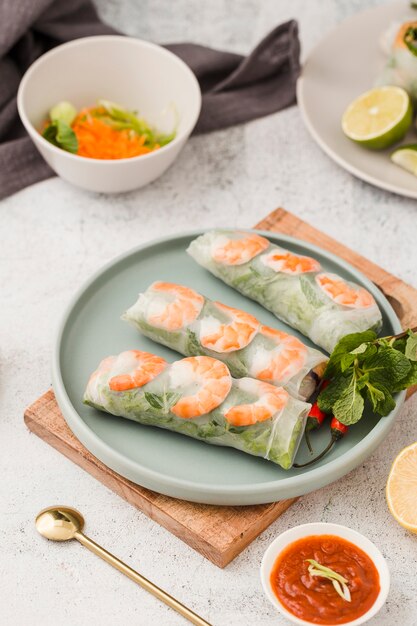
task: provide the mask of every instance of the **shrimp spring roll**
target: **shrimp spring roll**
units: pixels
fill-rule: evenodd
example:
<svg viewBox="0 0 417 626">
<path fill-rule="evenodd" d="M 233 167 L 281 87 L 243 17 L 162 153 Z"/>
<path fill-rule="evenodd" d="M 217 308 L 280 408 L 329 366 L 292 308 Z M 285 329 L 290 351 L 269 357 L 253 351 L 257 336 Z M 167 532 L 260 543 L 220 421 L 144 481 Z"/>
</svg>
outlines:
<svg viewBox="0 0 417 626">
<path fill-rule="evenodd" d="M 197 262 L 226 283 L 261 304 L 279 318 L 311 339 L 314 343 L 331 353 L 339 339 L 348 334 L 369 329 L 380 330 L 382 323 L 381 313 L 372 295 L 359 285 L 345 280 L 335 274 L 324 271 L 319 262 L 311 257 L 295 254 L 270 242 L 258 234 L 247 232 L 215 230 L 198 237 L 189 245 L 188 252 Z"/>
<path fill-rule="evenodd" d="M 314 391 L 323 373 L 327 359 L 321 352 L 306 346 L 297 338 L 284 332 L 262 325 L 254 316 L 242 311 L 208 299 L 190 288 L 172 283 L 155 282 L 141 295 L 137 301 L 122 317 L 146 336 L 187 356 L 205 355 L 220 359 L 227 365 L 232 375 L 237 378 L 247 376 L 285 387 L 292 395 L 303 400 L 308 399 Z"/>
<path fill-rule="evenodd" d="M 381 43 L 384 51 L 388 52 L 389 57 L 382 73 L 377 82 L 378 85 L 392 85 L 400 87 L 406 90 L 415 103 L 417 100 L 417 21 L 409 21 L 402 24 L 395 23 L 391 26 L 383 36 Z"/>
<path fill-rule="evenodd" d="M 188 357 L 170 364 L 158 356 L 135 349 L 104 359 L 90 378 L 84 396 L 85 403 L 100 410 L 145 424 L 167 429 L 216 445 L 232 447 L 252 455 L 263 457 L 287 469 L 291 467 L 303 433 L 306 417 L 312 405 L 293 398 L 285 389 L 250 378 L 233 379 L 228 368 L 222 361 L 206 356 Z"/>
</svg>

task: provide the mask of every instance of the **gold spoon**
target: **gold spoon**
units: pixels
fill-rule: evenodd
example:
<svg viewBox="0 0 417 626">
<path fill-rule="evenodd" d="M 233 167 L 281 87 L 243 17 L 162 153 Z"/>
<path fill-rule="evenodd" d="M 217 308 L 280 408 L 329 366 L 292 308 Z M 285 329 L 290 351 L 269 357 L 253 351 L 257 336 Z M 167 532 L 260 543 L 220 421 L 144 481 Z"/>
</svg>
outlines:
<svg viewBox="0 0 417 626">
<path fill-rule="evenodd" d="M 94 553 L 127 576 L 143 588 L 175 610 L 196 626 L 211 626 L 209 623 L 137 572 L 82 533 L 84 525 L 84 518 L 78 510 L 65 506 L 56 506 L 44 509 L 36 517 L 35 524 L 38 531 L 45 538 L 56 541 L 65 541 L 75 539 Z"/>
</svg>

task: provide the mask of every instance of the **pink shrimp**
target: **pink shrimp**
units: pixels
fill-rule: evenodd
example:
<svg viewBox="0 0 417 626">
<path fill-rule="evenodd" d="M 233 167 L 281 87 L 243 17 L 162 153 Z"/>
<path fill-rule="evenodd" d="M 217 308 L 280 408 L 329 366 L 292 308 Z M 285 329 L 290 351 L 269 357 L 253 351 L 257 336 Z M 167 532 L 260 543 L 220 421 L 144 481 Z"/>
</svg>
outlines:
<svg viewBox="0 0 417 626">
<path fill-rule="evenodd" d="M 252 340 L 258 331 L 260 324 L 258 320 L 253 316 L 243 311 L 225 305 L 219 302 L 214 302 L 215 306 L 231 320 L 226 323 L 221 323 L 219 319 L 213 331 L 213 319 L 209 318 L 210 332 L 204 335 L 205 327 L 203 320 L 202 328 L 200 334 L 200 342 L 204 347 L 220 353 L 225 353 L 241 349 L 247 346 Z"/>
<path fill-rule="evenodd" d="M 174 389 L 183 386 L 193 392 L 183 396 L 170 410 L 180 418 L 188 419 L 200 416 L 210 412 L 222 403 L 230 392 L 232 381 L 230 373 L 226 365 L 217 359 L 205 356 L 197 356 L 185 358 L 172 364 L 170 371 L 171 384 Z M 193 391 L 197 385 L 197 392 Z"/>
<path fill-rule="evenodd" d="M 161 293 L 162 299 L 161 306 L 157 312 L 150 315 L 148 320 L 150 324 L 172 331 L 180 329 L 194 321 L 198 316 L 204 304 L 204 297 L 199 294 L 190 288 L 172 283 L 166 282 L 155 282 L 151 287 L 153 291 Z"/>
<path fill-rule="evenodd" d="M 359 286 L 351 286 L 340 277 L 334 274 L 328 273 L 322 273 L 315 277 L 318 285 L 327 296 L 336 303 L 345 306 L 353 308 L 367 308 L 376 304 L 372 295 L 366 290 Z"/>
<path fill-rule="evenodd" d="M 308 349 L 299 339 L 282 331 L 262 325 L 259 333 L 274 341 L 276 348 L 271 351 L 265 351 L 254 358 L 252 367 L 249 373 L 255 378 L 273 383 L 285 384 L 304 367 L 308 356 Z"/>
<path fill-rule="evenodd" d="M 252 403 L 239 405 L 232 407 L 225 412 L 224 416 L 228 423 L 236 427 L 249 426 L 269 419 L 284 408 L 288 400 L 289 394 L 282 388 L 263 382 L 249 378 L 243 378 L 239 380 L 239 387 L 246 392 L 255 394 L 259 396 L 258 400 Z"/>
<path fill-rule="evenodd" d="M 281 272 L 294 275 L 298 275 L 303 273 L 320 271 L 321 267 L 319 262 L 311 257 L 295 254 L 283 249 L 275 249 L 274 251 L 261 257 L 262 263 L 276 272 Z"/>
<path fill-rule="evenodd" d="M 102 375 L 109 372 L 116 361 L 117 357 L 113 356 L 110 356 L 103 359 L 100 363 L 98 367 L 91 375 L 89 379 L 89 384 L 94 381 L 98 377 Z"/>
<path fill-rule="evenodd" d="M 227 235 L 221 236 L 214 242 L 214 246 L 212 250 L 213 259 L 218 262 L 228 265 L 240 265 L 246 263 L 269 247 L 269 241 L 265 238 L 253 233 L 236 232 L 232 234 L 239 237 L 228 237 Z"/>
<path fill-rule="evenodd" d="M 120 368 L 124 372 L 110 378 L 109 383 L 109 388 L 113 391 L 124 391 L 141 387 L 152 380 L 166 368 L 167 362 L 161 357 L 145 352 L 137 350 L 130 350 L 121 353 L 117 358 L 116 369 Z"/>
</svg>

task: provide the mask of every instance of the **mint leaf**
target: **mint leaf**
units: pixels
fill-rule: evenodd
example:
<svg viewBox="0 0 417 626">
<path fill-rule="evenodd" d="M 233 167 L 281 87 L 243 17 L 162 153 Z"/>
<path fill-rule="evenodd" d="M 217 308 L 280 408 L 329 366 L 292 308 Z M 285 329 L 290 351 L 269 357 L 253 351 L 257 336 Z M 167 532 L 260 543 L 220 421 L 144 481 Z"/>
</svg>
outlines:
<svg viewBox="0 0 417 626">
<path fill-rule="evenodd" d="M 393 389 L 394 392 L 400 391 L 406 389 L 415 385 L 417 385 L 417 362 L 412 362 L 411 365 L 410 370 L 405 378 L 396 383 Z"/>
<path fill-rule="evenodd" d="M 367 396 L 371 403 L 374 411 L 376 411 L 377 407 L 380 402 L 384 401 L 385 397 L 385 393 L 373 385 L 369 383 L 366 384 L 367 390 Z"/>
<path fill-rule="evenodd" d="M 381 384 L 377 385 L 368 384 L 366 390 L 366 397 L 371 403 L 374 412 L 382 416 L 386 416 L 394 409 L 396 404 L 389 389 Z"/>
<path fill-rule="evenodd" d="M 391 390 L 395 389 L 396 384 L 405 378 L 410 371 L 411 365 L 408 359 L 399 351 L 387 346 L 382 346 L 377 353 L 372 356 L 363 363 L 361 368 L 364 373 L 368 373 L 370 382 L 375 383 L 379 383 Z"/>
<path fill-rule="evenodd" d="M 341 371 L 341 362 L 344 355 L 351 352 L 360 347 L 364 344 L 375 341 L 377 337 L 376 333 L 370 330 L 359 333 L 354 333 L 347 335 L 340 340 L 335 347 L 331 355 L 324 374 L 324 378 L 330 378 L 332 377 Z"/>
<path fill-rule="evenodd" d="M 163 403 L 161 397 L 156 394 L 148 392 L 145 392 L 144 395 L 146 400 L 150 405 L 152 407 L 159 410 L 163 408 Z"/>
<path fill-rule="evenodd" d="M 357 357 L 356 354 L 348 353 L 342 356 L 340 363 L 340 368 L 342 372 L 344 372 L 353 364 Z"/>
<path fill-rule="evenodd" d="M 309 304 L 315 308 L 319 308 L 323 306 L 323 301 L 320 297 L 317 291 L 311 283 L 310 279 L 303 275 L 300 275 L 300 286 L 303 293 Z"/>
<path fill-rule="evenodd" d="M 351 350 L 350 354 L 359 355 L 364 353 L 369 348 L 369 344 L 367 343 L 363 343 L 353 350 Z"/>
<path fill-rule="evenodd" d="M 175 392 L 166 392 L 161 395 L 149 392 L 145 392 L 144 395 L 146 400 L 150 406 L 157 410 L 161 411 L 165 414 L 168 414 L 171 408 L 180 398 L 182 394 Z"/>
<path fill-rule="evenodd" d="M 60 148 L 72 153 L 76 153 L 78 150 L 78 139 L 71 127 L 63 121 L 57 119 L 47 126 L 47 128 L 43 131 L 42 135 L 47 141 Z"/>
<path fill-rule="evenodd" d="M 330 383 L 319 395 L 317 401 L 319 408 L 326 413 L 332 413 L 334 405 L 348 386 L 353 375 L 353 370 L 352 370 L 346 374 L 348 375 L 342 374 L 333 379 Z"/>
<path fill-rule="evenodd" d="M 364 408 L 364 400 L 357 387 L 355 375 L 352 375 L 348 386 L 344 389 L 339 398 L 333 405 L 333 411 L 334 417 L 342 423 L 348 426 L 354 424 L 361 419 Z"/>
<path fill-rule="evenodd" d="M 407 358 L 412 361 L 417 361 L 417 333 L 413 333 L 409 330 L 409 335 L 406 341 L 405 349 L 404 353 L 406 357 Z"/>
</svg>

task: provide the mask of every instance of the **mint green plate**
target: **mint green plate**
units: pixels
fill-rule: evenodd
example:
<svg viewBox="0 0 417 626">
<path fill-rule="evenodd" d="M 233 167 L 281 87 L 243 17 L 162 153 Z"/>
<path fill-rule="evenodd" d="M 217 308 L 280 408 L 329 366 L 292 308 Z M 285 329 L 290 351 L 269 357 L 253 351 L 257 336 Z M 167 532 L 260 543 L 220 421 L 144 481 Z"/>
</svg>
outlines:
<svg viewBox="0 0 417 626">
<path fill-rule="evenodd" d="M 145 426 L 100 412 L 82 404 L 82 397 L 89 376 L 103 357 L 133 348 L 154 352 L 172 361 L 180 356 L 142 336 L 120 319 L 120 315 L 136 300 L 138 293 L 155 280 L 178 282 L 196 289 L 211 298 L 248 311 L 256 316 L 265 324 L 288 330 L 285 325 L 260 306 L 231 289 L 195 263 L 185 252 L 190 241 L 202 232 L 198 231 L 158 240 L 137 248 L 109 263 L 85 284 L 70 303 L 59 330 L 53 357 L 53 387 L 60 407 L 69 427 L 90 452 L 108 466 L 125 477 L 147 488 L 174 497 L 202 503 L 229 505 L 246 505 L 264 503 L 297 496 L 319 488 L 343 476 L 365 460 L 386 437 L 405 398 L 405 393 L 398 394 L 396 409 L 387 417 L 379 419 L 369 412 L 320 463 L 304 470 L 284 470 L 270 462 L 229 448 L 212 446 L 166 430 Z M 401 332 L 400 323 L 389 303 L 377 288 L 359 272 L 339 258 L 312 245 L 290 237 L 258 231 L 272 241 L 300 254 L 312 255 L 319 260 L 324 268 L 363 285 L 373 294 L 383 314 L 384 334 Z M 314 450 L 320 451 L 329 438 L 328 428 L 322 428 L 321 432 L 312 434 Z M 298 463 L 308 458 L 307 450 L 302 446 L 297 456 Z"/>
</svg>

